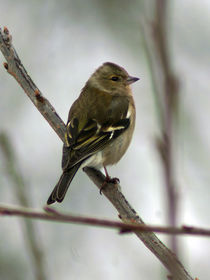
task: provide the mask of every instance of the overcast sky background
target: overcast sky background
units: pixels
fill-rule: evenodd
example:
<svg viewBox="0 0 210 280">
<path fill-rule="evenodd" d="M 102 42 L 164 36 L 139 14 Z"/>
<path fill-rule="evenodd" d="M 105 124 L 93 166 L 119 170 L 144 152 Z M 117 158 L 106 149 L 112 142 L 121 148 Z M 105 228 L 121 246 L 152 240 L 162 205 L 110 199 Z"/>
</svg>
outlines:
<svg viewBox="0 0 210 280">
<path fill-rule="evenodd" d="M 92 0 L 64 1 L 24 1 L 0 0 L 0 26 L 7 26 L 13 37 L 13 43 L 26 69 L 45 97 L 49 100 L 63 120 L 66 121 L 70 106 L 78 96 L 87 79 L 103 62 L 111 61 L 122 66 L 132 75 L 140 77 L 139 81 L 132 86 L 136 103 L 137 115 L 136 129 L 131 146 L 121 161 L 115 166 L 109 168 L 110 175 L 119 177 L 125 196 L 146 223 L 166 225 L 166 199 L 161 162 L 155 147 L 155 139 L 159 131 L 150 75 L 143 45 L 139 22 L 143 11 L 143 1 L 100 1 Z M 206 0 L 198 1 L 170 1 L 169 20 L 170 48 L 173 65 L 181 84 L 179 118 L 175 141 L 176 159 L 176 179 L 179 196 L 179 225 L 185 224 L 209 228 L 210 220 L 209 202 L 210 162 L 210 131 L 209 127 L 210 115 L 209 51 L 210 47 L 210 2 Z M 164 271 L 161 264 L 134 235 L 119 236 L 116 231 L 80 226 L 41 222 L 35 222 L 44 254 L 45 266 L 49 279 L 85 279 L 127 279 L 128 275 L 130 279 L 163 279 Z M 14 79 L 8 75 L 4 68 L 0 66 L 0 130 L 7 132 L 15 148 L 19 167 L 25 178 L 32 207 L 42 208 L 61 173 L 61 154 L 62 144 L 58 137 L 34 106 Z M 0 279 L 19 279 L 35 280 L 21 228 L 21 219 L 13 218 L 1 218 L 0 267 Z M 79 171 L 72 184 L 63 203 L 55 206 L 57 210 L 83 215 L 92 215 L 101 218 L 117 219 L 117 213 L 83 172 Z M 206 238 L 185 236 L 178 239 L 181 251 L 180 259 L 192 276 L 201 279 L 209 279 L 210 240 Z M 2 151 L 0 151 L 0 203 L 18 204 L 11 182 L 6 174 Z M 163 235 L 158 236 L 167 244 L 167 238 Z M 1 66 L 5 60 L 0 53 Z"/>
</svg>

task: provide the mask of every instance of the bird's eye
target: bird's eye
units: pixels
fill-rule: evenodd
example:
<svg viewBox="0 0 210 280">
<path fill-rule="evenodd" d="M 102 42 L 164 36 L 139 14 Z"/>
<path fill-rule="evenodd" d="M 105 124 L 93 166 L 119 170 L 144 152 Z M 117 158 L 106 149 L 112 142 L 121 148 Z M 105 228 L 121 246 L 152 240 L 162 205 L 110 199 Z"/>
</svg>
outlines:
<svg viewBox="0 0 210 280">
<path fill-rule="evenodd" d="M 118 81 L 119 79 L 120 78 L 116 76 L 112 76 L 111 79 L 113 81 Z"/>
</svg>

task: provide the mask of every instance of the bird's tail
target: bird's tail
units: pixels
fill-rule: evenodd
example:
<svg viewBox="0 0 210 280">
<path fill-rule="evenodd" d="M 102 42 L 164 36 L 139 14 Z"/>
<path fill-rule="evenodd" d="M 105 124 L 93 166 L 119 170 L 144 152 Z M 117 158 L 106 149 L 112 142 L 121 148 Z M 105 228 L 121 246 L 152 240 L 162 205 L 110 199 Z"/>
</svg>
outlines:
<svg viewBox="0 0 210 280">
<path fill-rule="evenodd" d="M 48 205 L 53 203 L 57 201 L 58 202 L 62 202 L 64 198 L 70 184 L 79 168 L 81 164 L 82 163 L 79 163 L 77 164 L 67 171 L 64 171 L 55 187 L 54 188 L 50 196 L 47 201 L 47 203 Z"/>
</svg>

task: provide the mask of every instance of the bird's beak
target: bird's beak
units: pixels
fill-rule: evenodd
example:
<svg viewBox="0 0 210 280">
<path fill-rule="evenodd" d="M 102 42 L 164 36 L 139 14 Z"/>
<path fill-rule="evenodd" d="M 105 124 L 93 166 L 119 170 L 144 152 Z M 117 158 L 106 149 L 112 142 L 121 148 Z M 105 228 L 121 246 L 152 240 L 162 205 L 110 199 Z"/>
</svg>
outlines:
<svg viewBox="0 0 210 280">
<path fill-rule="evenodd" d="M 127 81 L 127 83 L 128 85 L 133 83 L 139 80 L 139 78 L 130 76 L 128 76 Z"/>
</svg>

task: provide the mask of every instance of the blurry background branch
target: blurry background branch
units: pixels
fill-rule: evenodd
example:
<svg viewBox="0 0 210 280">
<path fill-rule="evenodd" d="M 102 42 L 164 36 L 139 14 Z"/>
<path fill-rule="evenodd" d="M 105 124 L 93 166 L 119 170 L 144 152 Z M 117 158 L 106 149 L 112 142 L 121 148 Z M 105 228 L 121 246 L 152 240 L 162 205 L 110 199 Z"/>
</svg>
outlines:
<svg viewBox="0 0 210 280">
<path fill-rule="evenodd" d="M 1 132 L 0 135 L 0 147 L 2 150 L 5 157 L 5 164 L 9 179 L 11 180 L 14 186 L 14 192 L 18 203 L 22 206 L 27 208 L 31 206 L 27 193 L 27 189 L 25 185 L 24 179 L 18 167 L 19 165 L 16 158 L 15 153 L 9 139 L 5 133 Z M 47 279 L 45 274 L 43 258 L 43 253 L 41 249 L 41 242 L 37 231 L 33 221 L 28 219 L 23 220 L 24 233 L 27 243 L 29 253 L 30 251 L 31 260 L 33 264 L 33 268 L 35 272 L 35 280 L 43 280 Z"/>
<path fill-rule="evenodd" d="M 0 48 L 4 56 L 7 61 L 4 65 L 7 70 L 19 83 L 38 109 L 46 119 L 64 143 L 65 124 L 64 124 L 51 105 L 42 95 L 25 70 L 11 42 L 11 36 L 7 28 L 4 28 L 4 31 L 0 30 Z M 156 237 L 154 233 L 141 233 L 135 233 L 144 243 L 159 259 L 170 272 L 174 279 L 192 279 L 186 271 L 183 266 L 172 252 Z M 125 222 L 144 223 L 129 204 L 121 192 L 116 193 L 116 187 L 108 183 L 106 188 L 103 192 L 109 199 L 119 212 L 121 219 Z M 104 181 L 104 177 L 101 172 L 90 168 L 86 168 L 85 171 L 94 183 L 99 187 Z"/>
<path fill-rule="evenodd" d="M 168 6 L 169 2 L 166 0 L 157 0 L 155 5 L 153 22 L 149 22 L 146 16 L 141 19 L 141 27 L 144 38 L 144 44 L 150 68 L 158 116 L 160 126 L 162 135 L 157 140 L 157 147 L 162 161 L 167 197 L 167 202 L 168 224 L 173 227 L 175 227 L 177 223 L 177 209 L 178 201 L 177 188 L 175 184 L 174 171 L 174 161 L 173 150 L 174 140 L 173 125 L 175 120 L 174 117 L 178 107 L 178 81 L 172 68 L 169 52 L 168 33 Z M 174 253 L 178 254 L 178 250 L 177 246 L 176 237 L 172 235 L 171 240 L 171 247 Z"/>
</svg>

